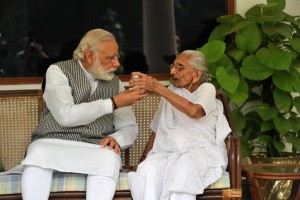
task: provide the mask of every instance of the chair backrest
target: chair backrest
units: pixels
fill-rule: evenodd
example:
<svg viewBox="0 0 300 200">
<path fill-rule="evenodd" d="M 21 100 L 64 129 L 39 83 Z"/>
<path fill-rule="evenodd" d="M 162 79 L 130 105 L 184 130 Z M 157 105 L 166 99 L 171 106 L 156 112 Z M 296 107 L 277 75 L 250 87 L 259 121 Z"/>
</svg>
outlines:
<svg viewBox="0 0 300 200">
<path fill-rule="evenodd" d="M 1 159 L 5 170 L 9 169 L 17 165 L 24 157 L 27 148 L 31 140 L 31 135 L 38 123 L 43 107 L 43 103 L 42 92 L 39 90 L 28 90 L 24 91 L 0 91 L 0 159 Z M 152 93 L 146 98 L 141 100 L 133 105 L 133 108 L 135 112 L 139 129 L 139 135 L 135 144 L 129 149 L 122 152 L 122 161 L 124 166 L 133 165 L 137 164 L 151 131 L 149 125 L 154 115 L 160 100 L 160 96 Z"/>
<path fill-rule="evenodd" d="M 37 126 L 40 114 L 42 110 L 42 104 L 43 100 L 40 91 L 35 90 L 33 91 L 12 91 L 8 92 L 4 91 L 1 91 L 0 96 L 0 124 L 1 122 L 0 131 L 0 159 L 2 159 L 3 165 L 5 170 L 9 169 L 15 166 L 20 163 L 23 158 L 28 145 L 31 139 L 31 135 L 33 130 Z"/>
<path fill-rule="evenodd" d="M 153 118 L 156 111 L 161 98 L 161 96 L 157 94 L 153 93 L 149 93 L 147 97 L 137 102 L 132 106 L 135 112 L 139 129 L 139 134 L 137 139 L 132 147 L 122 152 L 122 158 L 124 167 L 125 166 L 134 166 L 138 164 L 141 156 L 143 152 L 149 137 L 152 132 L 149 126 Z"/>
<path fill-rule="evenodd" d="M 30 142 L 32 132 L 38 123 L 41 112 L 42 112 L 43 104 L 42 94 L 40 90 L 35 90 L 31 91 L 20 91 L 0 92 L 1 97 L 0 100 L 0 159 L 2 159 L 3 165 L 6 170 L 19 164 L 25 154 L 27 147 Z M 151 131 L 149 126 L 157 109 L 161 96 L 154 93 L 149 93 L 148 97 L 141 100 L 132 105 L 135 112 L 139 129 L 139 134 L 136 141 L 132 147 L 122 152 L 122 161 L 124 166 L 134 166 L 138 164 L 149 137 L 152 131 Z M 231 119 L 230 111 L 227 100 L 223 93 L 219 92 L 218 91 L 217 96 L 223 103 L 225 116 L 226 116 L 232 129 L 233 129 L 233 125 Z"/>
</svg>

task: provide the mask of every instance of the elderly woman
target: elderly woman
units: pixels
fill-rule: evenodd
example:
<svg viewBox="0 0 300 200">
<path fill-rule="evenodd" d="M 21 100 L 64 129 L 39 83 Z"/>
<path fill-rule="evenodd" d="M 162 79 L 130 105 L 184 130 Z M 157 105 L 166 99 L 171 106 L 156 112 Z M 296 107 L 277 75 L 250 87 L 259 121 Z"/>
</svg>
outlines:
<svg viewBox="0 0 300 200">
<path fill-rule="evenodd" d="M 207 63 L 205 57 L 201 52 L 192 50 L 187 50 L 178 55 L 171 67 L 172 84 L 167 88 L 152 77 L 138 72 L 132 73 L 134 78 L 130 80 L 130 87 L 138 89 L 140 88 L 160 94 L 163 97 L 156 113 L 150 127 L 153 132 L 149 139 L 154 141 L 153 148 L 151 144 L 146 148 L 150 152 L 144 152 L 147 157 L 144 161 L 139 164 L 136 172 L 129 173 L 129 182 L 133 199 L 138 200 L 195 200 L 197 194 L 203 193 L 204 189 L 219 179 L 227 166 L 227 159 L 224 139 L 231 130 L 223 113 L 223 108 L 222 104 L 216 97 L 216 88 L 210 83 L 206 82 L 208 71 Z"/>
</svg>

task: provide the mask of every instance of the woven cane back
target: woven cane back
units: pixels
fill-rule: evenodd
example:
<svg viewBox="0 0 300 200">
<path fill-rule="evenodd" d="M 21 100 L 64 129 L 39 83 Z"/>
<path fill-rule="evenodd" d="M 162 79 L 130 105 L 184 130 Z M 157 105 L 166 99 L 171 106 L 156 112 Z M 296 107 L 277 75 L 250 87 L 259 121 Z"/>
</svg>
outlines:
<svg viewBox="0 0 300 200">
<path fill-rule="evenodd" d="M 19 164 L 23 157 L 31 138 L 31 134 L 34 129 L 37 125 L 40 111 L 41 107 L 41 96 L 36 95 L 32 96 L 20 96 L 18 97 L 14 96 L 0 97 L 0 102 L 0 158 L 2 158 L 3 165 L 5 170 L 9 169 Z"/>
<path fill-rule="evenodd" d="M 144 150 L 150 135 L 152 131 L 150 129 L 150 124 L 157 109 L 161 96 L 153 93 L 149 93 L 147 97 L 137 102 L 132 106 L 135 112 L 139 129 L 139 133 L 137 139 L 132 147 L 127 150 L 127 154 L 126 152 L 122 152 L 123 165 L 126 166 L 134 166 L 138 164 L 142 154 Z"/>
</svg>

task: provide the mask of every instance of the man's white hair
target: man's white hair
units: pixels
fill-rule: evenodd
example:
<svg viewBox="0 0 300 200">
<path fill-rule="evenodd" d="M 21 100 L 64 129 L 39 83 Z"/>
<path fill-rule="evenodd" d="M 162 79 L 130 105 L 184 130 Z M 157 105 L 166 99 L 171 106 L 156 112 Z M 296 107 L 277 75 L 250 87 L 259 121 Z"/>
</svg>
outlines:
<svg viewBox="0 0 300 200">
<path fill-rule="evenodd" d="M 89 31 L 84 35 L 76 49 L 74 50 L 73 54 L 73 58 L 76 59 L 84 59 L 84 53 L 89 50 L 97 50 L 99 47 L 99 43 L 101 46 L 101 42 L 108 40 L 115 40 L 115 38 L 112 33 L 102 29 L 94 29 Z"/>
</svg>

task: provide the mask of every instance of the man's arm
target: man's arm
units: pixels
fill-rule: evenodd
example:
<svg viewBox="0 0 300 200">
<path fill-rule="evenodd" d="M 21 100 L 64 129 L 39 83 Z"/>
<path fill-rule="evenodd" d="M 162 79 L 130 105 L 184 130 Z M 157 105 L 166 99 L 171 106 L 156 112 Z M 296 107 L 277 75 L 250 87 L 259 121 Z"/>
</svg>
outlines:
<svg viewBox="0 0 300 200">
<path fill-rule="evenodd" d="M 113 122 L 116 132 L 110 135 L 110 136 L 114 138 L 120 146 L 121 149 L 125 149 L 129 147 L 133 144 L 137 137 L 138 133 L 138 127 L 136 123 L 136 119 L 135 114 L 131 106 L 127 106 L 115 110 L 113 114 Z M 120 93 L 124 92 L 124 87 L 122 83 L 120 81 Z"/>
<path fill-rule="evenodd" d="M 67 77 L 63 73 L 58 66 L 52 65 L 48 68 L 46 75 L 46 85 L 44 95 L 44 99 L 48 108 L 55 119 L 61 126 L 68 127 L 83 125 L 89 124 L 94 121 L 98 118 L 106 114 L 113 112 L 111 99 L 102 99 L 95 101 L 87 103 L 75 104 L 73 99 L 71 87 L 69 85 Z"/>
</svg>

